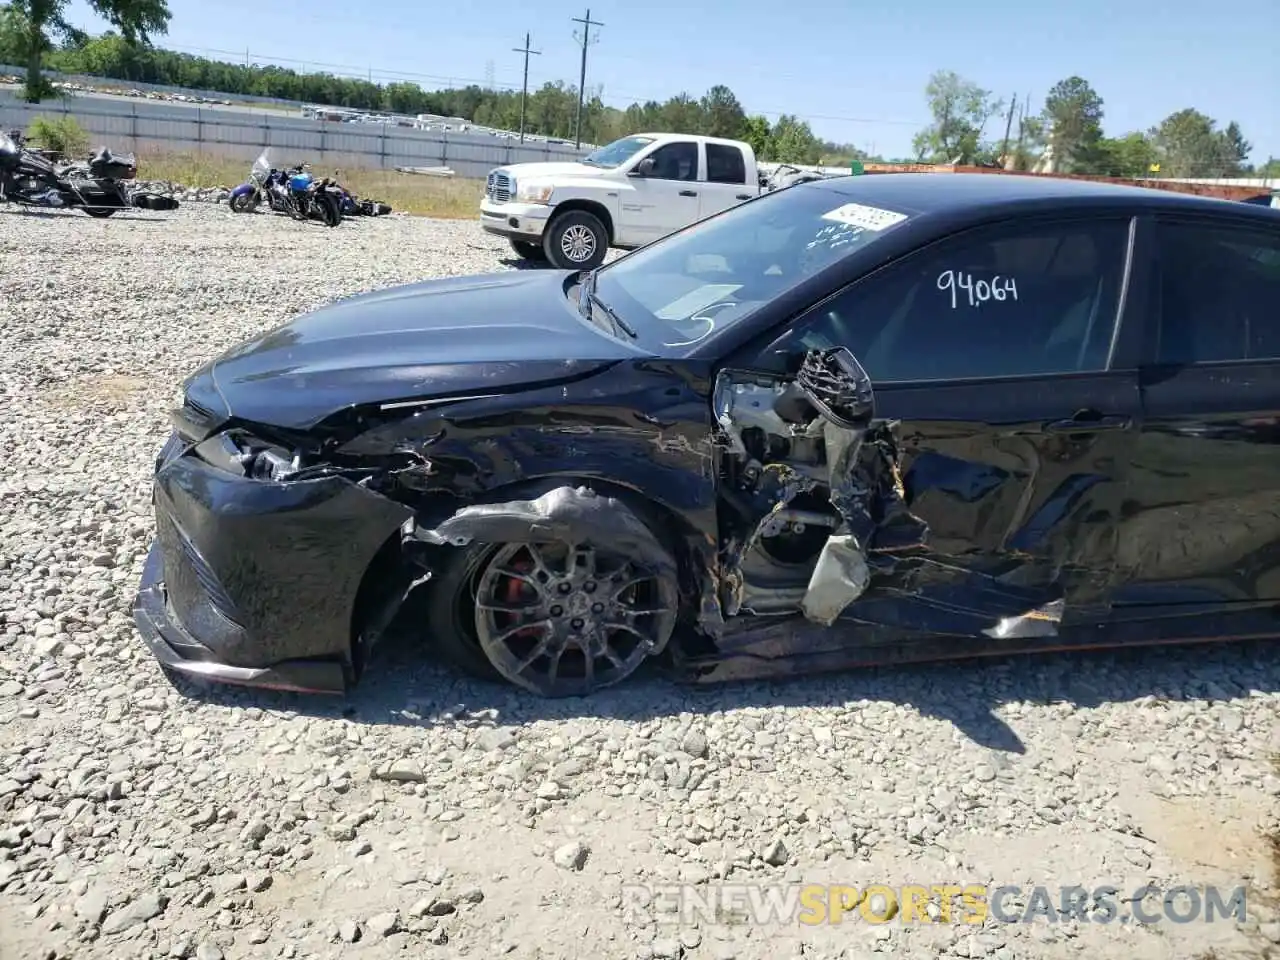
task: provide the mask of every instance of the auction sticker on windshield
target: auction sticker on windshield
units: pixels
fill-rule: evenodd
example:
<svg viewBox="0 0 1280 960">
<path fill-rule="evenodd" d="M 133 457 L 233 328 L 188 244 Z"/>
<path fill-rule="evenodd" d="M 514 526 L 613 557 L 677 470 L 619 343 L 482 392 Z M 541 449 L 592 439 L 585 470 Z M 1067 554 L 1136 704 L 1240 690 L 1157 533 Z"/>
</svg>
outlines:
<svg viewBox="0 0 1280 960">
<path fill-rule="evenodd" d="M 847 203 L 822 215 L 824 219 L 873 231 L 880 231 L 907 220 L 907 215 L 888 210 L 855 203 Z"/>
</svg>

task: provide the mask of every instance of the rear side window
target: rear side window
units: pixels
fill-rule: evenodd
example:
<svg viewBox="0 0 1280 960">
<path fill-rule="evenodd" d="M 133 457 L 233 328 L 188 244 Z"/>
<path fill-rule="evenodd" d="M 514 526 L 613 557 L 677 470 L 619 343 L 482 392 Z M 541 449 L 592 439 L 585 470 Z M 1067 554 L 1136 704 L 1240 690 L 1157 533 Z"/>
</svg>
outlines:
<svg viewBox="0 0 1280 960">
<path fill-rule="evenodd" d="M 1161 222 L 1157 228 L 1159 259 L 1157 302 L 1160 318 L 1155 356 L 1161 364 L 1189 364 L 1280 358 L 1280 230 L 1189 222 Z"/>
<path fill-rule="evenodd" d="M 746 184 L 746 166 L 743 154 L 740 148 L 725 145 L 708 143 L 706 148 L 708 171 L 708 181 L 713 183 L 736 184 Z"/>
</svg>

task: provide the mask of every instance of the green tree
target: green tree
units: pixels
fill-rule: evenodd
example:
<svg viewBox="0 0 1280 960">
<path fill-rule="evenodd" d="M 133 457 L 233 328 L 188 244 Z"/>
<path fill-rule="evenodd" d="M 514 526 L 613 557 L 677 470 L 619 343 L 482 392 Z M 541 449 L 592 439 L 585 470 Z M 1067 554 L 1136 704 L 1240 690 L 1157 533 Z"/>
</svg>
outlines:
<svg viewBox="0 0 1280 960">
<path fill-rule="evenodd" d="M 727 86 L 715 85 L 701 99 L 701 110 L 704 117 L 703 132 L 707 135 L 735 139 L 742 139 L 746 125 L 746 114 L 737 98 Z"/>
<path fill-rule="evenodd" d="M 1192 108 L 1187 108 L 1170 115 L 1151 131 L 1150 136 L 1156 150 L 1161 167 L 1161 175 L 1186 178 L 1209 178 L 1237 176 L 1241 174 L 1252 146 L 1244 137 L 1238 125 L 1233 120 L 1224 130 L 1218 130 L 1213 119 Z"/>
<path fill-rule="evenodd" d="M 668 100 L 662 110 L 662 132 L 698 134 L 705 128 L 706 118 L 701 102 L 682 92 Z"/>
<path fill-rule="evenodd" d="M 1090 172 L 1106 176 L 1129 178 L 1141 178 L 1151 176 L 1151 166 L 1159 161 L 1156 147 L 1144 133 L 1132 132 L 1120 138 L 1104 138 L 1098 145 L 1096 166 Z"/>
<path fill-rule="evenodd" d="M 820 158 L 822 145 L 814 135 L 808 123 L 793 115 L 781 115 L 772 128 L 772 160 L 787 163 L 809 165 L 817 164 Z"/>
<path fill-rule="evenodd" d="M 52 94 L 52 88 L 42 73 L 45 55 L 55 49 L 50 35 L 61 37 L 69 46 L 80 46 L 88 38 L 63 17 L 67 0 L 12 0 L 5 8 L 2 27 L 17 37 L 15 53 L 20 56 L 27 70 L 24 95 L 29 102 L 38 102 Z M 133 45 L 148 44 L 151 33 L 166 33 L 170 15 L 165 0 L 87 0 L 91 9 L 118 29 L 127 43 Z"/>
<path fill-rule="evenodd" d="M 1073 76 L 1056 83 L 1044 100 L 1043 118 L 1048 141 L 1059 170 L 1065 173 L 1091 173 L 1101 159 L 1099 151 L 1102 138 L 1103 100 L 1083 78 Z"/>
<path fill-rule="evenodd" d="M 771 126 L 767 118 L 759 115 L 754 115 L 746 118 L 744 125 L 743 140 L 750 144 L 758 159 L 772 158 L 772 131 Z"/>
<path fill-rule="evenodd" d="M 1256 172 L 1259 177 L 1280 179 L 1280 158 L 1270 157 L 1267 161 L 1259 166 Z"/>
<path fill-rule="evenodd" d="M 951 71 L 938 71 L 930 77 L 925 91 L 932 119 L 931 124 L 913 138 L 913 147 L 920 162 L 946 163 L 953 162 L 972 163 L 980 154 L 985 127 L 992 116 L 1002 109 L 1002 102 L 994 99 L 989 91 Z"/>
</svg>

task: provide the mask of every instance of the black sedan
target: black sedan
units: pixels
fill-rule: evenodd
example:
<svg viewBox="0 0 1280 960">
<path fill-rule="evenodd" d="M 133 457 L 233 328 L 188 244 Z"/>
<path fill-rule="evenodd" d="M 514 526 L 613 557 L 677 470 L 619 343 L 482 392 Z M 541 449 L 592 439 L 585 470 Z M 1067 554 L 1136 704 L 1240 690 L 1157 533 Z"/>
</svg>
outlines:
<svg viewBox="0 0 1280 960">
<path fill-rule="evenodd" d="M 621 680 L 652 656 L 692 679 L 777 675 L 866 664 L 1084 647 L 1274 636 L 1280 607 L 1280 210 L 1150 190 L 1025 176 L 925 174 L 851 177 L 803 184 L 754 199 L 590 272 L 528 271 L 421 283 L 347 298 L 229 351 L 190 377 L 154 475 L 157 534 L 134 609 L 140 633 L 166 669 L 211 680 L 338 693 L 357 679 L 393 617 L 463 669 L 549 696 L 583 694 Z"/>
</svg>

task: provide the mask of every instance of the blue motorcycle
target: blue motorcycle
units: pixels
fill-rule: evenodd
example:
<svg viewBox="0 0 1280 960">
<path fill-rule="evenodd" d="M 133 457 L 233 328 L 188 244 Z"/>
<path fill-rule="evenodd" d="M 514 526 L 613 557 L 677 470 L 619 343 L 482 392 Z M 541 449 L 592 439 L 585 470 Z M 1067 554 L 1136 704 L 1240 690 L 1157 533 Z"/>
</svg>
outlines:
<svg viewBox="0 0 1280 960">
<path fill-rule="evenodd" d="M 297 220 L 317 220 L 330 227 L 336 226 L 342 221 L 344 191 L 327 179 L 316 180 L 305 163 L 283 172 L 270 164 L 269 150 L 264 150 L 251 167 L 250 179 L 233 190 L 229 199 L 229 205 L 233 212 L 253 212 L 265 198 L 272 210 L 286 213 Z"/>
</svg>

